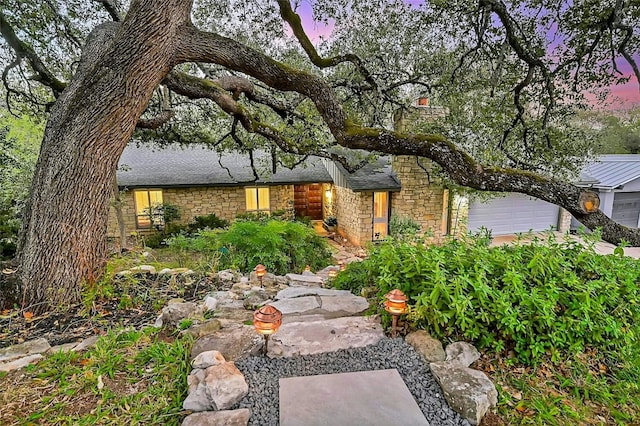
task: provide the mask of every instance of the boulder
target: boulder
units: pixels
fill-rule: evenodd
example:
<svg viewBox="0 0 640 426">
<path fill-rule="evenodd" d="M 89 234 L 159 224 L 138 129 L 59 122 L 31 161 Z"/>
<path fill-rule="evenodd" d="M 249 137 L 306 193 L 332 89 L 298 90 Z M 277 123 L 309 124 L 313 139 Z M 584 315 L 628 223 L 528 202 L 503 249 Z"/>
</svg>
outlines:
<svg viewBox="0 0 640 426">
<path fill-rule="evenodd" d="M 243 305 L 245 309 L 252 311 L 264 305 L 269 299 L 265 293 L 261 292 L 251 292 L 243 301 Z"/>
<path fill-rule="evenodd" d="M 251 353 L 258 353 L 262 339 L 257 334 L 252 326 L 235 324 L 198 339 L 193 345 L 191 355 L 192 358 L 205 351 L 216 350 L 222 354 L 226 360 L 234 360 Z"/>
<path fill-rule="evenodd" d="M 203 370 L 199 369 L 194 370 L 188 377 L 189 393 L 183 404 L 185 410 L 199 411 L 222 410 L 226 410 L 242 399 L 248 392 L 248 386 L 243 375 L 237 368 L 233 362 L 227 362 L 213 365 Z"/>
<path fill-rule="evenodd" d="M 282 312 L 283 316 L 290 315 L 298 315 L 310 313 L 310 311 L 316 310 L 320 308 L 320 300 L 315 296 L 304 296 L 301 297 L 282 299 L 278 301 L 271 303 L 272 306 Z"/>
<path fill-rule="evenodd" d="M 446 361 L 454 363 L 464 367 L 468 367 L 474 362 L 480 358 L 480 354 L 476 348 L 472 345 L 466 342 L 456 342 L 449 344 L 446 348 Z"/>
<path fill-rule="evenodd" d="M 218 351 L 215 350 L 211 351 L 206 351 L 199 354 L 192 360 L 191 364 L 193 369 L 205 369 L 213 365 L 217 365 L 226 362 L 225 357 Z"/>
<path fill-rule="evenodd" d="M 249 409 L 244 408 L 242 409 L 207 412 L 200 412 L 194 413 L 186 417 L 183 421 L 182 426 L 247 426 L 251 414 Z"/>
<path fill-rule="evenodd" d="M 318 321 L 285 323 L 280 328 L 277 333 L 272 336 L 268 348 L 268 357 L 290 357 L 301 355 L 322 353 L 356 347 L 362 347 L 374 344 L 385 336 L 377 318 L 371 317 L 344 317 L 334 319 Z"/>
<path fill-rule="evenodd" d="M 11 360 L 24 357 L 28 355 L 38 354 L 46 352 L 51 349 L 50 345 L 46 339 L 42 338 L 39 338 L 19 344 L 0 349 L 0 362 L 10 361 Z"/>
<path fill-rule="evenodd" d="M 444 361 L 442 362 L 430 363 L 430 369 L 442 389 L 445 398 L 450 407 L 457 412 L 473 425 L 478 425 L 488 410 L 496 405 L 497 401 L 497 392 L 495 386 L 483 372 L 462 366 L 455 362 Z"/>
<path fill-rule="evenodd" d="M 230 270 L 222 270 L 224 271 L 219 271 L 216 275 L 219 284 L 226 287 L 230 287 L 234 283 L 239 282 L 242 275 L 236 271 Z"/>
<path fill-rule="evenodd" d="M 193 325 L 183 332 L 190 334 L 196 338 L 199 338 L 210 334 L 221 329 L 222 327 L 220 320 L 216 319 L 212 319 L 204 322 Z"/>
<path fill-rule="evenodd" d="M 297 317 L 319 315 L 326 319 L 336 318 L 346 316 L 358 315 L 368 309 L 369 304 L 365 298 L 356 296 L 345 290 L 336 290 L 320 288 L 296 287 L 291 287 L 278 292 L 277 297 L 279 300 L 270 304 L 282 312 L 284 322 L 295 322 L 301 320 Z"/>
<path fill-rule="evenodd" d="M 405 341 L 409 344 L 419 353 L 424 357 L 427 362 L 433 362 L 444 361 L 446 357 L 442 344 L 440 341 L 432 337 L 424 330 L 420 330 L 409 333 L 405 338 Z"/>
<path fill-rule="evenodd" d="M 154 325 L 157 327 L 161 327 L 164 325 L 177 325 L 181 320 L 189 318 L 194 318 L 202 315 L 204 311 L 204 307 L 193 302 L 170 301 L 162 310 Z"/>
</svg>

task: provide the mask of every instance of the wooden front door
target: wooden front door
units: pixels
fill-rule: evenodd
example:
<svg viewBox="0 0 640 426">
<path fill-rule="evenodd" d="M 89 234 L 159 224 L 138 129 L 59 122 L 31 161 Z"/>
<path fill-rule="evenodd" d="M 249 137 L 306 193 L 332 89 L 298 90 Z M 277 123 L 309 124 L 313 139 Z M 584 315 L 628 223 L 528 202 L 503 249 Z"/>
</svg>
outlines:
<svg viewBox="0 0 640 426">
<path fill-rule="evenodd" d="M 322 220 L 322 184 L 310 184 L 308 185 L 294 185 L 294 208 L 296 217 L 308 217 L 314 220 Z"/>
</svg>

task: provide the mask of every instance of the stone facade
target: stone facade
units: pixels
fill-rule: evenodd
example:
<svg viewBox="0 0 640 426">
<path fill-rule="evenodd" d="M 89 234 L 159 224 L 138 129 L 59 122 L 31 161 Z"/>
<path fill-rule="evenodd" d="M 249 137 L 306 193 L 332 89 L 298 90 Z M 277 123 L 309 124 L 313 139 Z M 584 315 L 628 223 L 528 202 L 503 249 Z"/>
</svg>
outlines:
<svg viewBox="0 0 640 426">
<path fill-rule="evenodd" d="M 372 228 L 373 192 L 355 192 L 345 187 L 334 186 L 334 191 L 335 195 L 333 205 L 334 212 L 338 220 L 338 232 L 349 240 L 352 244 L 361 246 L 372 240 Z"/>
<path fill-rule="evenodd" d="M 179 207 L 181 218 L 177 223 L 184 224 L 191 222 L 195 216 L 200 216 L 214 213 L 220 218 L 231 220 L 239 214 L 246 212 L 246 199 L 244 187 L 189 187 L 187 188 L 168 188 L 162 189 L 164 203 L 172 204 Z M 272 212 L 278 210 L 291 210 L 293 203 L 293 185 L 275 185 L 270 187 L 270 208 Z M 133 189 L 122 193 L 122 210 L 127 234 L 129 235 L 134 232 L 143 233 L 153 231 L 148 229 L 140 230 L 136 228 L 134 193 Z M 108 237 L 118 237 L 118 228 L 114 207 L 110 211 L 108 230 Z"/>
<path fill-rule="evenodd" d="M 402 186 L 401 191 L 392 193 L 391 204 L 392 215 L 396 215 L 400 218 L 410 218 L 421 225 L 421 232 L 431 231 L 436 241 L 440 241 L 447 231 L 448 203 L 446 199 L 444 187 L 433 171 L 433 162 L 422 158 L 418 159 L 413 156 L 395 156 L 392 161 L 392 168 Z"/>
</svg>

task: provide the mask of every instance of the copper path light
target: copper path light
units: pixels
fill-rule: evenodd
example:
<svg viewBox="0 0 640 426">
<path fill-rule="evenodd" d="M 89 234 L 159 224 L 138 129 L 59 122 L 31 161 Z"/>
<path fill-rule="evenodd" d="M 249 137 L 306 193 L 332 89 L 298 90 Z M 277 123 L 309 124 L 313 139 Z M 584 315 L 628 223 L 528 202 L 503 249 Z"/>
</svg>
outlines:
<svg viewBox="0 0 640 426">
<path fill-rule="evenodd" d="M 407 308 L 407 302 L 408 298 L 400 289 L 395 289 L 390 292 L 384 295 L 385 299 L 388 299 L 384 303 L 385 310 L 392 315 L 392 332 L 391 337 L 393 338 L 397 337 L 397 327 L 398 317 L 406 312 Z"/>
<path fill-rule="evenodd" d="M 269 337 L 276 332 L 282 323 L 282 313 L 274 307 L 270 305 L 264 305 L 253 313 L 253 324 L 257 333 L 263 335 L 265 340 L 264 349 L 264 354 L 267 355 Z"/>
<path fill-rule="evenodd" d="M 263 278 L 266 274 L 267 271 L 265 266 L 261 264 L 258 264 L 254 269 L 255 272 L 260 282 L 261 288 L 263 288 Z"/>
</svg>

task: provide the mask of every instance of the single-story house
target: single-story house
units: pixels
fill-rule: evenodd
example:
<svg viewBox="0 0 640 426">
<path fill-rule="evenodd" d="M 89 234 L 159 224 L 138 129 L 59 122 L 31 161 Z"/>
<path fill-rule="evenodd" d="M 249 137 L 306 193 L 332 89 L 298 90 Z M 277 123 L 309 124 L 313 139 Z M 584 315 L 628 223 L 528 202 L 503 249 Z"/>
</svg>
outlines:
<svg viewBox="0 0 640 426">
<path fill-rule="evenodd" d="M 121 203 L 126 232 L 143 233 L 153 231 L 148 209 L 152 205 L 166 203 L 176 205 L 181 213 L 181 222 L 189 222 L 196 216 L 214 213 L 219 217 L 230 220 L 244 212 L 271 212 L 289 210 L 297 217 L 308 217 L 315 221 L 336 217 L 338 232 L 354 244 L 361 245 L 383 238 L 387 235 L 391 216 L 408 217 L 419 223 L 424 231 L 430 229 L 437 240 L 449 231 L 450 206 L 447 190 L 437 181 L 429 181 L 426 173 L 432 165 L 427 161 L 405 156 L 379 158 L 350 174 L 341 164 L 322 158 L 311 156 L 291 170 L 278 164 L 274 171 L 271 154 L 264 152 L 255 152 L 253 161 L 258 177 L 254 176 L 249 154 L 219 153 L 202 146 L 170 146 L 159 148 L 153 146 L 129 144 L 121 157 L 117 174 L 117 183 L 122 192 Z M 118 237 L 118 229 L 115 211 L 111 209 L 108 236 Z"/>
</svg>

